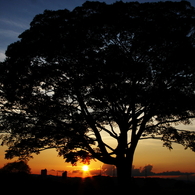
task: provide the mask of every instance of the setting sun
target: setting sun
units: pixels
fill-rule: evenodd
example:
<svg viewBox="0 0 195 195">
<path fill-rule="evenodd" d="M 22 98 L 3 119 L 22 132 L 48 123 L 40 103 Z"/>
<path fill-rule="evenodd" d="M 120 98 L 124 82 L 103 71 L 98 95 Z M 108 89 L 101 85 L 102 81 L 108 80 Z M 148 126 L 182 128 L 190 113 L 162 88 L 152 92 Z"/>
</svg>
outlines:
<svg viewBox="0 0 195 195">
<path fill-rule="evenodd" d="M 90 168 L 86 165 L 83 165 L 82 168 L 83 171 L 88 171 L 89 169 Z"/>
</svg>

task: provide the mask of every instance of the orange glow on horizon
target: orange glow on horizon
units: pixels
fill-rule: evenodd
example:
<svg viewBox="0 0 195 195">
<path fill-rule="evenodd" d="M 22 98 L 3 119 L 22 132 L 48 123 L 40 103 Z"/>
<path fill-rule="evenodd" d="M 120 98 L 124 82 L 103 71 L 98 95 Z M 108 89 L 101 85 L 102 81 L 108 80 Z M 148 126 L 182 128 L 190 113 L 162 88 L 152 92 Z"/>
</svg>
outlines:
<svg viewBox="0 0 195 195">
<path fill-rule="evenodd" d="M 195 153 L 190 150 L 191 149 L 184 150 L 183 146 L 177 144 L 173 144 L 174 149 L 170 151 L 162 146 L 162 142 L 158 140 L 144 140 L 139 142 L 138 146 L 135 153 L 133 165 L 134 165 L 136 169 L 140 169 L 139 168 L 149 164 L 153 166 L 152 172 L 159 173 L 168 171 L 195 172 L 195 166 L 194 168 L 195 160 Z M 62 157 L 58 157 L 58 155 L 54 148 L 44 151 L 39 155 L 34 155 L 34 158 L 29 160 L 28 164 L 31 169 L 31 174 L 40 174 L 41 169 L 47 169 L 49 175 L 56 175 L 60 176 L 63 172 L 63 171 L 67 171 L 69 177 L 86 177 L 92 175 L 92 176 L 102 174 L 105 172 L 99 167 L 103 167 L 103 163 L 97 160 L 95 161 L 91 160 L 88 171 L 83 170 L 83 167 L 88 165 L 83 165 L 82 163 L 78 163 L 77 166 L 73 166 L 69 163 L 65 163 L 65 161 Z M 13 162 L 17 160 L 16 158 L 9 160 L 4 159 L 5 151 L 8 147 L 2 146 L 0 148 L 0 169 L 6 164 L 10 162 Z M 108 138 L 106 141 L 107 142 L 111 141 Z M 195 124 L 193 127 L 195 128 Z"/>
</svg>

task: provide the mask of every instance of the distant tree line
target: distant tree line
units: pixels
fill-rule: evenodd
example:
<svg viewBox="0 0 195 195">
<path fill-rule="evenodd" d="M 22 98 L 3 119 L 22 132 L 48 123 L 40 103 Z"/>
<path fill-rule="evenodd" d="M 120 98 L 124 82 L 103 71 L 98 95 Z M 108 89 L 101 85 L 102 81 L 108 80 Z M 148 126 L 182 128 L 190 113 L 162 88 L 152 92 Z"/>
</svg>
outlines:
<svg viewBox="0 0 195 195">
<path fill-rule="evenodd" d="M 8 163 L 5 165 L 0 169 L 0 173 L 23 173 L 30 174 L 31 172 L 31 170 L 27 163 L 24 161 L 16 161 L 14 162 Z"/>
</svg>

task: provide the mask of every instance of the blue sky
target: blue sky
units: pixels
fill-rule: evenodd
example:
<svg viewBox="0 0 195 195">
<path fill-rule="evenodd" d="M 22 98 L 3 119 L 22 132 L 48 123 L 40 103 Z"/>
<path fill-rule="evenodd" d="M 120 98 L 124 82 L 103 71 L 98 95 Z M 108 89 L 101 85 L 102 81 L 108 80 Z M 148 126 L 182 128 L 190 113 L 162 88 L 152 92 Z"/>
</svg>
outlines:
<svg viewBox="0 0 195 195">
<path fill-rule="evenodd" d="M 35 15 L 42 13 L 46 9 L 51 10 L 66 9 L 64 8 L 71 10 L 78 6 L 82 5 L 85 1 L 86 0 L 0 0 L 0 61 L 3 61 L 5 57 L 5 52 L 7 48 L 8 45 L 18 40 L 18 35 L 19 35 L 24 31 L 29 28 L 29 24 L 33 19 Z M 138 2 L 156 2 L 156 0 L 138 0 Z M 114 2 L 117 0 L 105 0 L 104 1 L 105 2 L 109 4 Z M 190 0 L 191 4 L 195 7 L 195 0 Z M 129 2 L 133 0 L 131 0 L 124 0 L 124 2 Z M 177 1 L 181 1 L 179 0 L 174 0 Z M 99 0 L 102 2 L 103 0 Z"/>
</svg>

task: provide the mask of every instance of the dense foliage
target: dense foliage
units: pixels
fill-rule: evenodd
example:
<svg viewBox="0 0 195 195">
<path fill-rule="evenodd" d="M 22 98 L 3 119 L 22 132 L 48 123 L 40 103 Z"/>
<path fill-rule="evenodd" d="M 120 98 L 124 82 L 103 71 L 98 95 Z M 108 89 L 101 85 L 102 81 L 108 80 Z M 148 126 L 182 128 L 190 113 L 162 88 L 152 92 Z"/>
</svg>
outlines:
<svg viewBox="0 0 195 195">
<path fill-rule="evenodd" d="M 23 173 L 30 174 L 31 172 L 31 170 L 27 163 L 23 161 L 17 161 L 19 162 L 15 161 L 17 162 L 6 163 L 8 164 L 4 165 L 4 167 L 0 169 L 1 172 L 4 173 Z"/>
</svg>

